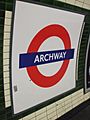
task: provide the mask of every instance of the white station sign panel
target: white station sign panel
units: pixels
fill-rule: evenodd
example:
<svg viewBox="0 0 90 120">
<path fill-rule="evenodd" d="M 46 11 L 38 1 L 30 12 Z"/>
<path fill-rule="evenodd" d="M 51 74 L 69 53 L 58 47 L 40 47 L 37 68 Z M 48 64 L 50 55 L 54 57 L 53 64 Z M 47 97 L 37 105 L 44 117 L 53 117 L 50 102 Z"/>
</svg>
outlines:
<svg viewBox="0 0 90 120">
<path fill-rule="evenodd" d="M 13 31 L 12 44 L 12 70 L 11 68 L 12 76 L 12 94 L 13 102 L 14 114 L 16 114 L 23 111 L 35 106 L 46 101 L 50 99 L 66 92 L 74 88 L 75 88 L 75 76 L 76 60 L 78 45 L 80 33 L 84 18 L 84 15 L 74 13 L 66 11 L 48 7 L 39 5 L 37 4 L 18 1 L 16 1 L 14 23 Z"/>
</svg>

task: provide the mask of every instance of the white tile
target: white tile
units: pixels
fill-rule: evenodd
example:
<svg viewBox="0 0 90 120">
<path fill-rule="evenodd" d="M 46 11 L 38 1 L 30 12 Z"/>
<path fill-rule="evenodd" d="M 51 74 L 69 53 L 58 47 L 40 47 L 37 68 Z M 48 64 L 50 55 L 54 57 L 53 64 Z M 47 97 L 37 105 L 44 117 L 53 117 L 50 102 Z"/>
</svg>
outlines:
<svg viewBox="0 0 90 120">
<path fill-rule="evenodd" d="M 8 78 L 4 78 L 4 84 L 8 83 L 9 85 L 10 80 L 9 76 Z"/>
<path fill-rule="evenodd" d="M 72 95 L 69 95 L 65 97 L 64 100 L 66 101 L 72 98 Z"/>
<path fill-rule="evenodd" d="M 55 103 L 58 105 L 64 106 L 64 99 L 60 99 L 62 100 L 59 100 Z"/>
<path fill-rule="evenodd" d="M 36 120 L 38 120 L 42 119 L 43 120 L 44 116 L 45 118 L 47 114 L 45 113 L 47 112 L 43 112 L 43 113 L 37 116 L 36 115 Z"/>
<path fill-rule="evenodd" d="M 57 114 L 57 118 L 61 117 L 62 115 L 63 114 L 59 113 Z"/>
<path fill-rule="evenodd" d="M 65 0 L 57 0 L 55 1 L 66 2 L 66 0 Z"/>
<path fill-rule="evenodd" d="M 82 7 L 83 6 L 83 2 L 76 1 L 75 4 L 76 5 L 79 7 Z"/>
<path fill-rule="evenodd" d="M 88 94 L 90 98 L 90 91 Z"/>
<path fill-rule="evenodd" d="M 41 114 L 45 112 L 46 112 L 46 107 L 45 107 L 37 111 L 36 112 L 36 116 Z"/>
<path fill-rule="evenodd" d="M 63 115 L 67 112 L 65 111 L 63 111 L 62 110 L 61 115 Z"/>
<path fill-rule="evenodd" d="M 84 94 L 79 98 L 82 100 L 84 99 Z"/>
<path fill-rule="evenodd" d="M 4 32 L 10 32 L 11 30 L 11 26 L 7 25 L 5 25 L 4 28 Z"/>
<path fill-rule="evenodd" d="M 7 65 L 3 66 L 3 71 L 9 71 L 9 67 L 10 66 Z"/>
<path fill-rule="evenodd" d="M 3 52 L 9 52 L 10 49 L 9 46 L 4 46 L 3 48 Z"/>
<path fill-rule="evenodd" d="M 10 94 L 7 96 L 5 96 L 5 102 L 8 101 L 10 101 Z"/>
<path fill-rule="evenodd" d="M 85 3 L 90 4 L 90 0 L 84 0 Z"/>
<path fill-rule="evenodd" d="M 9 53 L 3 53 L 3 59 L 9 58 Z"/>
<path fill-rule="evenodd" d="M 28 119 L 31 120 L 36 120 L 36 118 L 31 118 L 33 119 Z"/>
<path fill-rule="evenodd" d="M 83 95 L 83 93 L 79 91 L 79 92 L 74 93 L 76 94 L 72 94 L 72 101 L 79 99 L 81 99 L 81 98 Z"/>
<path fill-rule="evenodd" d="M 10 40 L 4 40 L 4 45 L 5 45 L 9 46 L 10 44 Z"/>
<path fill-rule="evenodd" d="M 81 100 L 78 98 L 77 99 L 73 99 L 72 101 L 72 105 L 78 102 L 79 101 Z"/>
<path fill-rule="evenodd" d="M 48 120 L 48 118 L 46 117 L 42 118 L 39 120 Z"/>
<path fill-rule="evenodd" d="M 70 104 L 65 105 L 65 111 L 67 108 L 71 108 L 73 106 L 72 103 L 68 103 Z"/>
<path fill-rule="evenodd" d="M 53 117 L 49 119 L 51 120 L 56 120 L 57 118 L 57 116 L 53 116 Z"/>
<path fill-rule="evenodd" d="M 57 110 L 62 108 L 65 107 L 60 104 L 58 104 L 56 108 Z"/>
<path fill-rule="evenodd" d="M 4 84 L 4 90 L 10 89 L 10 84 Z"/>
<path fill-rule="evenodd" d="M 21 119 L 23 120 L 29 120 L 28 116 L 26 116 Z"/>
<path fill-rule="evenodd" d="M 84 88 L 80 89 L 80 92 L 83 93 L 84 93 Z"/>
<path fill-rule="evenodd" d="M 73 109 L 73 107 L 67 107 L 69 108 L 65 109 L 66 113 Z"/>
<path fill-rule="evenodd" d="M 84 96 L 84 99 L 85 101 L 89 99 L 89 96 Z"/>
<path fill-rule="evenodd" d="M 4 59 L 3 61 L 3 65 L 5 65 L 9 64 L 9 59 Z"/>
<path fill-rule="evenodd" d="M 9 72 L 5 72 L 3 73 L 4 77 L 9 77 Z"/>
<path fill-rule="evenodd" d="M 11 18 L 12 14 L 12 12 L 8 11 L 5 12 L 5 17 L 10 18 Z"/>
<path fill-rule="evenodd" d="M 63 108 L 57 109 L 56 113 L 57 111 L 57 114 L 59 114 L 63 112 L 64 110 L 65 112 L 65 107 L 61 107 Z"/>
<path fill-rule="evenodd" d="M 85 101 L 81 99 L 79 102 L 79 104 L 83 103 Z"/>
<path fill-rule="evenodd" d="M 85 101 L 89 99 L 90 98 L 88 93 L 84 95 L 84 99 Z"/>
<path fill-rule="evenodd" d="M 90 4 L 83 4 L 83 8 L 88 9 L 90 10 Z"/>
<path fill-rule="evenodd" d="M 83 0 L 77 0 L 75 1 L 84 2 L 84 0 Z"/>
<path fill-rule="evenodd" d="M 81 100 L 82 104 L 85 100 L 84 99 L 84 95 L 82 100 L 81 98 Z"/>
<path fill-rule="evenodd" d="M 47 116 L 48 118 L 49 119 L 50 119 L 57 115 L 56 111 L 52 113 Z"/>
<path fill-rule="evenodd" d="M 47 110 L 47 114 L 50 114 L 56 111 L 56 107 L 54 107 L 52 108 Z"/>
<path fill-rule="evenodd" d="M 66 3 L 74 5 L 75 4 L 75 0 L 66 0 Z"/>
<path fill-rule="evenodd" d="M 47 110 L 51 109 L 57 106 L 56 105 L 54 102 L 53 104 L 51 104 L 47 106 Z"/>
<path fill-rule="evenodd" d="M 4 39 L 10 39 L 10 33 L 4 33 Z"/>
<path fill-rule="evenodd" d="M 74 101 L 72 102 L 73 106 L 72 105 L 73 108 L 79 105 L 80 103 L 80 101 L 76 100 L 78 101 Z"/>
<path fill-rule="evenodd" d="M 78 90 L 76 93 L 79 93 L 77 94 L 82 93 L 83 93 L 83 89 Z"/>
<path fill-rule="evenodd" d="M 81 89 L 71 94 L 72 97 L 78 95 L 79 94 L 83 94 L 83 89 Z"/>
<path fill-rule="evenodd" d="M 10 95 L 10 90 L 5 90 L 4 93 L 5 96 Z"/>
<path fill-rule="evenodd" d="M 67 104 L 71 104 L 72 98 L 69 99 L 65 101 L 65 107 Z"/>
<path fill-rule="evenodd" d="M 73 105 L 73 108 L 77 107 L 79 104 L 80 103 L 77 103 Z"/>
<path fill-rule="evenodd" d="M 35 112 L 31 114 L 24 117 L 23 120 L 29 120 L 35 118 Z"/>
<path fill-rule="evenodd" d="M 11 19 L 6 18 L 5 21 L 5 25 L 7 25 L 11 26 Z"/>
<path fill-rule="evenodd" d="M 5 102 L 5 106 L 6 108 L 10 106 L 11 106 L 11 102 L 9 101 L 7 102 Z"/>
<path fill-rule="evenodd" d="M 72 96 L 72 98 L 78 95 L 78 92 L 75 92 L 71 94 Z"/>
</svg>

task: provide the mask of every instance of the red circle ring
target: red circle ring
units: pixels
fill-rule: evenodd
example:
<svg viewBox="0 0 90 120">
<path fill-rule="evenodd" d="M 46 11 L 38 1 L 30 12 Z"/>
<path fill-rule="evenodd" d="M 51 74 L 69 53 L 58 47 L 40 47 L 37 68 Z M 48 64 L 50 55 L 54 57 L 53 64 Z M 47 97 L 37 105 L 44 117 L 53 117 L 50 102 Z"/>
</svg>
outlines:
<svg viewBox="0 0 90 120">
<path fill-rule="evenodd" d="M 56 24 L 51 24 L 53 25 L 49 25 L 40 30 L 35 36 L 31 42 L 28 48 L 27 53 L 36 52 L 37 52 L 41 44 L 48 38 L 52 36 L 56 36 L 60 38 L 61 38 L 62 42 L 63 41 L 65 49 L 71 49 L 71 44 L 69 35 L 67 31 L 63 26 Z M 27 72 L 32 81 L 37 85 L 41 87 L 44 87 L 45 88 L 53 86 L 61 80 L 65 73 L 67 69 L 69 62 L 69 60 L 64 60 L 62 65 L 60 69 L 57 73 L 53 75 L 48 77 L 49 76 L 45 76 L 40 73 L 37 67 L 38 66 L 27 67 L 26 70 L 27 68 Z"/>
</svg>

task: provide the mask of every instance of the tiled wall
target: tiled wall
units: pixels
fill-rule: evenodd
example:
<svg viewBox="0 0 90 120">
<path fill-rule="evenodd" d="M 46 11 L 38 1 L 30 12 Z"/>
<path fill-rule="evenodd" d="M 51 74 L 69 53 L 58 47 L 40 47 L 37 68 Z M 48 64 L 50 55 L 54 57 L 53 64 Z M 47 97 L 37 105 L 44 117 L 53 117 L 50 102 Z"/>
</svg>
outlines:
<svg viewBox="0 0 90 120">
<path fill-rule="evenodd" d="M 84 95 L 83 88 L 79 90 L 62 99 L 59 100 L 43 108 L 33 113 L 28 115 L 28 116 L 23 117 L 20 119 L 18 120 L 54 120 L 59 117 L 63 115 L 80 104 L 89 99 L 90 99 L 90 93 L 89 91 L 86 95 L 85 93 Z M 12 12 L 10 11 L 5 11 L 5 15 L 4 28 L 4 32 L 3 49 L 3 72 L 4 88 L 5 104 L 5 108 L 9 108 L 11 106 L 10 91 L 10 79 L 9 66 L 10 60 L 9 62 L 10 58 L 9 60 L 10 54 L 10 32 L 11 32 L 10 30 L 11 26 Z M 90 0 L 57 0 L 60 1 L 65 2 L 71 4 L 82 7 L 88 9 L 90 9 Z"/>
<path fill-rule="evenodd" d="M 41 109 L 38 111 L 36 111 L 36 112 L 29 115 L 25 117 L 24 117 L 21 119 L 19 120 L 54 120 L 65 114 L 67 112 L 74 108 L 83 102 L 89 99 L 90 99 L 90 92 L 84 95 L 83 93 L 83 89 L 80 89 L 80 90 L 62 99 L 46 107 Z"/>
<path fill-rule="evenodd" d="M 10 97 L 10 83 L 9 68 L 9 57 L 10 53 L 9 55 L 10 51 L 10 34 L 11 24 L 11 20 L 12 12 L 8 11 L 6 11 L 5 14 L 4 29 L 4 34 L 3 49 L 3 70 L 4 84 L 4 88 L 5 102 L 5 107 L 7 107 L 11 105 L 11 103 L 10 100 L 11 102 Z"/>
<path fill-rule="evenodd" d="M 90 11 L 90 0 L 57 0 L 55 1 L 59 1 L 63 2 L 77 6 L 82 8 L 89 9 Z"/>
</svg>

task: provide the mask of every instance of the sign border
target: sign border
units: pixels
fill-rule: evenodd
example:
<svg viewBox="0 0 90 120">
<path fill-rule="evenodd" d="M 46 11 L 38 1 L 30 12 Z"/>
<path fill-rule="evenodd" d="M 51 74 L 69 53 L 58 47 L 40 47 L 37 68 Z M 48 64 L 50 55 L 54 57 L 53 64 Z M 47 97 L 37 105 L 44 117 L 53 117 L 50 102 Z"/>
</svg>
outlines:
<svg viewBox="0 0 90 120">
<path fill-rule="evenodd" d="M 85 88 L 83 89 L 85 89 L 85 93 L 89 92 L 90 90 L 90 88 L 87 87 L 87 62 L 89 49 L 90 43 L 90 34 L 88 40 L 86 51 L 85 66 L 85 74 L 84 72 L 85 76 L 84 84 Z"/>
<path fill-rule="evenodd" d="M 11 24 L 11 28 L 10 43 L 10 53 L 9 58 L 10 56 L 10 62 L 9 60 L 10 64 L 9 65 L 10 71 L 9 76 L 10 74 L 10 89 L 11 103 L 12 116 L 15 117 L 19 115 L 23 116 L 21 115 L 24 114 L 24 116 L 34 112 L 48 105 L 49 105 L 54 102 L 60 99 L 61 98 L 65 97 L 66 94 L 69 94 L 69 91 L 71 94 L 73 90 L 74 92 L 75 88 L 71 89 L 68 91 L 66 91 L 66 92 L 52 98 L 47 100 L 47 101 L 41 103 L 37 105 L 23 111 L 18 113 L 14 114 L 13 99 L 12 84 L 12 66 L 11 68 L 12 64 L 12 46 L 13 40 L 12 42 L 13 38 L 13 34 L 14 22 L 15 13 L 16 1 L 26 2 L 29 3 L 33 3 L 34 4 L 43 6 L 52 8 L 60 10 L 63 10 L 68 12 L 75 13 L 83 15 L 86 15 L 84 14 L 80 11 L 79 10 L 75 11 L 76 10 L 72 10 L 69 8 L 61 7 L 53 5 L 42 3 L 40 1 L 28 0 L 12 0 L 14 1 L 13 4 L 12 17 Z"/>
</svg>

